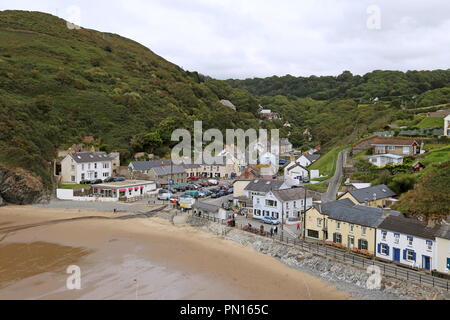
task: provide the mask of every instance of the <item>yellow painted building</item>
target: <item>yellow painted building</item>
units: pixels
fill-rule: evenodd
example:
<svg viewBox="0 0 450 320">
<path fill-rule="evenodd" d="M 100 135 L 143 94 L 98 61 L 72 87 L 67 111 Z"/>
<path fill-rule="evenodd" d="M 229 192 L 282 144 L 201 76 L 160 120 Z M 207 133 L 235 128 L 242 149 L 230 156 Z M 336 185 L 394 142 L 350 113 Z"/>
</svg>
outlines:
<svg viewBox="0 0 450 320">
<path fill-rule="evenodd" d="M 396 194 L 385 185 L 379 185 L 366 188 L 349 191 L 340 197 L 339 200 L 347 199 L 351 200 L 354 204 L 361 205 L 366 205 L 372 207 L 387 207 L 391 200 Z"/>
<path fill-rule="evenodd" d="M 364 206 L 356 205 L 350 199 L 349 198 L 315 206 L 307 211 L 305 220 L 306 236 L 307 240 L 319 241 L 337 247 L 346 248 L 353 251 L 368 255 L 374 256 L 376 252 L 376 231 L 379 224 L 389 215 L 401 215 L 399 212 Z"/>
</svg>

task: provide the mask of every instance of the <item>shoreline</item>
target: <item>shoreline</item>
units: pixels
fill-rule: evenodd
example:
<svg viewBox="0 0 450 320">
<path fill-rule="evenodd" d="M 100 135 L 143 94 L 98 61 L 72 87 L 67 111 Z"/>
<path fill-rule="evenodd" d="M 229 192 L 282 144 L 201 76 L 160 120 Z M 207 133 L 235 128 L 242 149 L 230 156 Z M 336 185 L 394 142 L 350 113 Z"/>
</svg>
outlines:
<svg viewBox="0 0 450 320">
<path fill-rule="evenodd" d="M 347 293 L 338 290 L 332 285 L 314 276 L 291 268 L 276 259 L 234 242 L 222 239 L 203 230 L 185 225 L 173 226 L 169 221 L 159 218 L 150 219 L 118 220 L 83 220 L 40 226 L 11 233 L 0 244 L 0 250 L 6 246 L 19 243 L 32 247 L 39 243 L 53 244 L 65 248 L 60 252 L 70 249 L 85 253 L 70 263 L 79 264 L 82 270 L 87 270 L 82 277 L 83 287 L 79 292 L 67 291 L 64 286 L 67 275 L 61 267 L 18 280 L 5 287 L 0 287 L 0 299 L 135 299 L 137 294 L 139 299 L 226 299 L 231 300 L 248 299 L 263 300 L 267 299 L 284 300 L 321 299 L 325 300 L 352 299 Z M 50 219 L 65 218 L 69 219 L 78 216 L 96 216 L 113 217 L 110 213 L 83 210 L 53 209 L 9 206 L 0 208 L 0 229 L 13 225 L 44 222 Z"/>
</svg>

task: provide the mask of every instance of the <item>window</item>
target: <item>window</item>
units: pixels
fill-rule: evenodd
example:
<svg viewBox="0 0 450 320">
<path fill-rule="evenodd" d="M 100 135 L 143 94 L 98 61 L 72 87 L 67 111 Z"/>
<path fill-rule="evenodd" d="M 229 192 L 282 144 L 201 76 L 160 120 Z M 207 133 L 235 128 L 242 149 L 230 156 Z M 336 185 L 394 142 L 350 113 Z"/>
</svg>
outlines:
<svg viewBox="0 0 450 320">
<path fill-rule="evenodd" d="M 386 231 L 382 231 L 382 241 L 386 241 L 387 239 L 387 232 Z"/>
<path fill-rule="evenodd" d="M 95 172 L 94 177 L 96 180 L 98 178 L 98 174 L 99 173 Z"/>
<path fill-rule="evenodd" d="M 317 226 L 320 227 L 322 226 L 322 219 L 318 218 L 317 219 Z"/>
<path fill-rule="evenodd" d="M 358 242 L 358 249 L 361 250 L 368 250 L 368 241 L 361 239 Z"/>
<path fill-rule="evenodd" d="M 433 242 L 429 240 L 426 241 L 427 246 L 427 250 L 431 251 L 433 246 Z"/>
<path fill-rule="evenodd" d="M 272 212 L 272 217 L 276 219 L 279 219 L 279 213 L 277 212 Z"/>
<path fill-rule="evenodd" d="M 271 216 L 270 215 L 270 212 L 268 211 L 264 211 L 264 215 L 267 217 Z"/>
<path fill-rule="evenodd" d="M 289 209 L 289 203 L 286 203 L 286 209 Z"/>
<path fill-rule="evenodd" d="M 260 205 L 260 199 L 258 198 L 256 200 L 258 205 L 259 203 Z"/>
<path fill-rule="evenodd" d="M 81 180 L 85 180 L 85 175 L 83 172 L 81 175 Z"/>
<path fill-rule="evenodd" d="M 410 152 L 410 148 L 408 147 L 403 147 L 403 154 L 409 154 Z"/>
<path fill-rule="evenodd" d="M 255 215 L 257 216 L 261 216 L 261 210 L 255 210 Z"/>
<path fill-rule="evenodd" d="M 399 244 L 400 240 L 400 234 L 396 233 L 394 236 L 394 242 L 395 244 Z"/>
<path fill-rule="evenodd" d="M 109 174 L 107 173 L 103 173 L 103 177 L 107 178 L 108 176 L 109 178 Z"/>
<path fill-rule="evenodd" d="M 394 146 L 388 146 L 388 150 L 391 151 L 395 151 L 396 147 Z"/>
<path fill-rule="evenodd" d="M 82 165 L 82 169 L 84 172 L 85 168 L 84 164 L 82 164 Z"/>
<path fill-rule="evenodd" d="M 104 163 L 103 166 L 104 169 L 109 169 L 109 163 Z"/>
<path fill-rule="evenodd" d="M 298 202 L 294 201 L 294 208 L 297 208 L 297 203 Z"/>
<path fill-rule="evenodd" d="M 76 178 L 75 176 L 71 176 L 71 181 L 74 182 L 75 182 Z"/>
<path fill-rule="evenodd" d="M 366 227 L 362 227 L 362 235 L 366 235 L 367 233 L 367 228 Z"/>
<path fill-rule="evenodd" d="M 97 163 L 94 163 L 94 169 L 97 169 Z"/>
<path fill-rule="evenodd" d="M 312 238 L 319 239 L 319 231 L 313 230 L 308 230 L 307 235 L 308 233 L 308 237 Z"/>
<path fill-rule="evenodd" d="M 382 244 L 381 247 L 381 254 L 385 255 L 389 255 L 389 246 L 385 244 Z"/>
<path fill-rule="evenodd" d="M 336 222 L 336 229 L 339 230 L 341 229 L 341 222 Z"/>
<path fill-rule="evenodd" d="M 277 206 L 277 201 L 271 200 L 266 200 L 266 206 L 275 207 Z"/>
<path fill-rule="evenodd" d="M 75 165 L 72 165 L 71 168 L 73 170 L 75 170 Z"/>
<path fill-rule="evenodd" d="M 350 226 L 350 232 L 354 232 L 354 226 L 352 223 Z"/>
<path fill-rule="evenodd" d="M 412 236 L 408 236 L 407 238 L 408 242 L 408 246 L 413 246 L 413 237 Z"/>
<path fill-rule="evenodd" d="M 408 250 L 406 252 L 406 260 L 411 261 L 415 261 L 415 255 L 414 251 Z"/>
<path fill-rule="evenodd" d="M 338 233 L 334 233 L 333 236 L 333 242 L 336 243 L 342 243 L 342 235 Z"/>
</svg>

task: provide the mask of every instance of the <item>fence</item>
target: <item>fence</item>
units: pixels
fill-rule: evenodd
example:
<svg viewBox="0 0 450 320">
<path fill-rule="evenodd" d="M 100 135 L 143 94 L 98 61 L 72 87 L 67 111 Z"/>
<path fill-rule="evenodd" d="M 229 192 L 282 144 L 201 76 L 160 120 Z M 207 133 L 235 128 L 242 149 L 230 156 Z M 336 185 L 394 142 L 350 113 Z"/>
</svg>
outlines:
<svg viewBox="0 0 450 320">
<path fill-rule="evenodd" d="M 348 252 L 324 245 L 305 241 L 286 235 L 282 232 L 278 232 L 275 236 L 266 231 L 262 231 L 258 228 L 251 228 L 247 225 L 240 225 L 236 224 L 236 228 L 243 231 L 270 238 L 281 243 L 294 246 L 308 252 L 332 258 L 336 260 L 365 268 L 369 266 L 378 266 L 384 275 L 389 275 L 399 279 L 404 279 L 418 282 L 420 284 L 424 284 L 448 290 L 449 291 L 450 285 L 449 281 L 403 267 L 399 267 L 391 264 L 349 253 Z M 224 225 L 228 225 L 228 220 L 219 219 L 208 215 L 201 214 L 194 216 L 196 218 L 217 223 Z"/>
</svg>

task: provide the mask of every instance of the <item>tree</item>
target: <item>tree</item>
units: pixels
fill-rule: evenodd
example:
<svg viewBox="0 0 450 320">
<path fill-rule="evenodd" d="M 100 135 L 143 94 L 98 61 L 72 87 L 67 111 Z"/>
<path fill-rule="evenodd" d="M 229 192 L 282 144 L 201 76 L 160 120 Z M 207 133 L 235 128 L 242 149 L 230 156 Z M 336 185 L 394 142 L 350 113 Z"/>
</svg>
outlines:
<svg viewBox="0 0 450 320">
<path fill-rule="evenodd" d="M 433 168 L 423 176 L 421 182 L 412 190 L 401 196 L 400 200 L 393 208 L 407 214 L 415 216 L 421 216 L 427 219 L 440 220 L 447 219 L 450 212 L 450 183 L 450 161 Z"/>
</svg>

